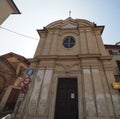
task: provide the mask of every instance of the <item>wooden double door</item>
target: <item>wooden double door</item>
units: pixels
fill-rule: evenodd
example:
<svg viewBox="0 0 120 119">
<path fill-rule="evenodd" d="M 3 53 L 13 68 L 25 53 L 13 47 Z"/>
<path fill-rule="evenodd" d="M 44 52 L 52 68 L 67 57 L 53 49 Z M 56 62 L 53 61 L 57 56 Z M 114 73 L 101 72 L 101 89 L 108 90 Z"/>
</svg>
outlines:
<svg viewBox="0 0 120 119">
<path fill-rule="evenodd" d="M 77 83 L 77 78 L 59 78 L 58 80 L 58 84 L 56 98 L 55 113 L 55 119 L 78 119 L 78 98 Z"/>
</svg>

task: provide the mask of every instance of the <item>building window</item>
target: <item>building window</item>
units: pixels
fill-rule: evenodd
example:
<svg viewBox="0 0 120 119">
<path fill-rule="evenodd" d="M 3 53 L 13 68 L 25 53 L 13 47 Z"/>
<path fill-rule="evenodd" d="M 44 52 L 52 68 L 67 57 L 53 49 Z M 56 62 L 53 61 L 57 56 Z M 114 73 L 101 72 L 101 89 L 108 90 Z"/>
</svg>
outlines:
<svg viewBox="0 0 120 119">
<path fill-rule="evenodd" d="M 112 55 L 118 55 L 118 52 L 112 52 Z"/>
<path fill-rule="evenodd" d="M 118 66 L 120 72 L 120 61 L 116 61 Z"/>
<path fill-rule="evenodd" d="M 109 54 L 112 55 L 119 55 L 119 52 L 115 51 L 109 50 Z"/>
<path fill-rule="evenodd" d="M 116 82 L 120 82 L 120 75 L 115 75 Z"/>
<path fill-rule="evenodd" d="M 66 48 L 72 48 L 75 44 L 75 40 L 72 36 L 68 36 L 64 38 L 63 42 L 63 46 Z"/>
<path fill-rule="evenodd" d="M 109 50 L 109 54 L 113 55 L 112 54 L 112 50 Z"/>
</svg>

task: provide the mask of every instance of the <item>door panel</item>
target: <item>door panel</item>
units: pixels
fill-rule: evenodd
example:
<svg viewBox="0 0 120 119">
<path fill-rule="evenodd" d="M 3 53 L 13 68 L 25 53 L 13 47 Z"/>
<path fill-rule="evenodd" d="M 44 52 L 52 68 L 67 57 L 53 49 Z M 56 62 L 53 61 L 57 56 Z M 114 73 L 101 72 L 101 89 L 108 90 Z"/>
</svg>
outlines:
<svg viewBox="0 0 120 119">
<path fill-rule="evenodd" d="M 77 85 L 77 79 L 75 78 L 59 78 L 58 81 L 58 85 L 56 98 L 55 113 L 55 119 L 78 119 L 78 100 Z"/>
<path fill-rule="evenodd" d="M 12 89 L 12 90 L 9 96 L 5 106 L 4 109 L 4 111 L 9 111 L 7 110 L 12 111 L 13 111 L 16 103 L 17 101 L 18 95 L 19 97 L 20 90 L 18 89 Z"/>
</svg>

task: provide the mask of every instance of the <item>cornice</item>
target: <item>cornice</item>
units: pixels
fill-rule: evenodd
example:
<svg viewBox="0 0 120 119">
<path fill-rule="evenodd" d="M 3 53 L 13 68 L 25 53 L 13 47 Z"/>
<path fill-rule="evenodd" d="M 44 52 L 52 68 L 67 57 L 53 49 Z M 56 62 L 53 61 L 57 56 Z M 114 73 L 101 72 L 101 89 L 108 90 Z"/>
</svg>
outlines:
<svg viewBox="0 0 120 119">
<path fill-rule="evenodd" d="M 80 54 L 76 55 L 40 55 L 30 60 L 32 61 L 45 60 L 73 60 L 77 59 L 75 60 L 80 59 L 84 59 L 82 58 L 86 59 L 91 58 L 96 58 L 102 60 L 111 60 L 112 58 L 112 56 L 106 55 L 108 56 L 103 56 L 100 54 Z"/>
<path fill-rule="evenodd" d="M 11 14 L 21 14 L 15 3 L 14 4 L 13 0 L 7 0 L 9 4 L 10 5 L 14 12 Z"/>
</svg>

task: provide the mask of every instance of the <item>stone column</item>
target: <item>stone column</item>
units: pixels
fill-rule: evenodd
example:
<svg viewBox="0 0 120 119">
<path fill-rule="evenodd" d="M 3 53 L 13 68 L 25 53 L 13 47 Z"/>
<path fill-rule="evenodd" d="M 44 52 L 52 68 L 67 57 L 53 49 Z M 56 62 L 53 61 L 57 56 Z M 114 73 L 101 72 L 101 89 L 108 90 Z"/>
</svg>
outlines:
<svg viewBox="0 0 120 119">
<path fill-rule="evenodd" d="M 43 51 L 43 46 L 44 48 L 45 42 L 44 41 L 46 37 L 46 33 L 45 32 L 41 32 L 40 37 L 41 35 L 41 37 L 38 44 L 34 57 L 41 55 Z"/>
<path fill-rule="evenodd" d="M 82 71 L 78 72 L 76 73 L 78 73 L 77 78 L 78 85 L 77 83 L 78 89 L 78 109 L 79 119 L 83 119 L 84 115 L 83 106 L 84 108 L 84 96 L 83 91 L 84 93 L 83 86 L 84 84 Z M 81 70 L 81 69 L 80 68 L 80 70 Z"/>
<path fill-rule="evenodd" d="M 48 114 L 49 102 L 49 94 L 51 82 L 53 70 L 51 69 L 47 69 L 45 72 L 44 78 L 42 86 L 42 88 L 39 101 L 37 110 L 37 114 L 40 118 L 41 117 L 47 118 Z"/>
<path fill-rule="evenodd" d="M 105 48 L 102 40 L 100 31 L 96 31 L 95 33 L 98 45 L 99 50 L 102 55 L 108 55 L 108 54 Z"/>
<path fill-rule="evenodd" d="M 94 34 L 93 34 L 91 29 L 87 30 L 86 31 L 86 35 L 88 46 L 88 51 L 90 55 L 91 53 L 94 54 L 98 53 L 98 49 L 97 45 Z"/>
<path fill-rule="evenodd" d="M 96 102 L 97 116 L 100 117 L 104 117 L 105 118 L 106 117 L 107 119 L 108 115 L 107 108 L 105 98 L 103 87 L 102 82 L 101 83 L 102 77 L 101 76 L 98 68 L 92 68 L 91 72 L 92 74 L 93 81 L 94 85 L 95 97 Z"/>
<path fill-rule="evenodd" d="M 81 54 L 88 54 L 88 50 L 86 37 L 85 32 L 84 30 L 80 30 L 80 48 Z"/>
<path fill-rule="evenodd" d="M 49 31 L 46 39 L 44 39 L 45 41 L 44 40 L 45 44 L 44 47 L 43 50 L 44 48 L 42 55 L 48 55 L 49 53 L 50 48 L 53 38 L 52 40 L 53 36 L 53 31 Z"/>
<path fill-rule="evenodd" d="M 58 44 L 57 45 L 58 41 L 58 33 L 60 32 L 56 31 L 55 30 L 53 37 L 53 39 L 51 39 L 52 44 L 51 42 L 51 44 L 50 53 L 48 54 L 52 55 L 56 55 L 57 46 Z"/>
<path fill-rule="evenodd" d="M 35 79 L 35 81 L 32 93 L 30 99 L 28 106 L 27 105 L 28 111 L 28 115 L 35 115 L 36 113 L 37 106 L 38 104 L 39 96 L 41 92 L 41 87 L 44 75 L 44 69 L 39 69 L 37 75 Z"/>
<path fill-rule="evenodd" d="M 87 117 L 96 117 L 96 112 L 97 114 L 96 109 L 94 95 L 94 93 L 92 79 L 91 74 L 90 67 L 85 67 L 87 68 L 83 68 L 83 76 L 84 80 L 83 78 L 84 82 L 84 88 L 85 98 L 84 102 L 85 100 L 85 105 L 83 106 L 86 106 L 82 108 L 85 108 L 84 111 L 85 114 L 83 114 Z"/>
<path fill-rule="evenodd" d="M 111 96 L 109 88 L 109 85 L 107 79 L 106 74 L 102 68 L 100 71 L 100 73 L 102 78 L 101 79 L 101 80 L 103 87 L 105 98 L 107 109 L 108 115 L 109 117 L 113 117 L 114 115 L 113 105 L 111 100 Z"/>
</svg>

